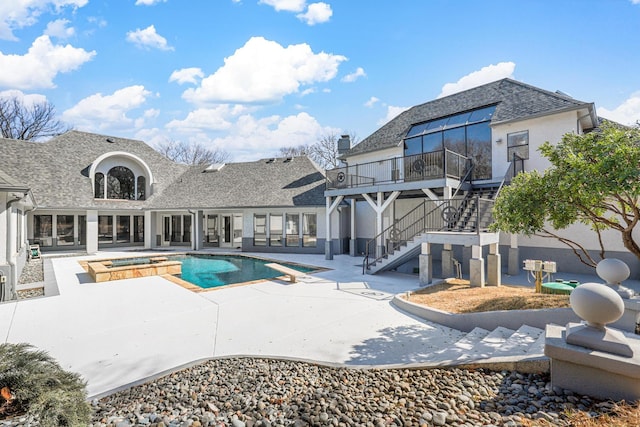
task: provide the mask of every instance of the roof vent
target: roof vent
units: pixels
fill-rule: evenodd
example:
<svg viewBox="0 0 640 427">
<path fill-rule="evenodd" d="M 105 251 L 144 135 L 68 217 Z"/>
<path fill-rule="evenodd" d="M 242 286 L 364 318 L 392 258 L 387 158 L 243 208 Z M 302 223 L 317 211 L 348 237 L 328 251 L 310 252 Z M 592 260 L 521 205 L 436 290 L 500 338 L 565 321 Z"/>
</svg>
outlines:
<svg viewBox="0 0 640 427">
<path fill-rule="evenodd" d="M 204 172 L 217 172 L 221 170 L 225 165 L 225 163 L 216 163 L 212 164 L 205 169 Z"/>
<path fill-rule="evenodd" d="M 275 158 L 271 158 L 266 160 L 266 164 L 274 163 L 276 159 Z"/>
<path fill-rule="evenodd" d="M 282 162 L 284 163 L 288 163 L 292 161 L 293 159 L 293 157 L 288 157 Z"/>
<path fill-rule="evenodd" d="M 556 90 L 555 92 L 556 94 L 570 98 L 574 98 L 572 96 L 560 90 Z"/>
<path fill-rule="evenodd" d="M 115 143 L 115 142 L 114 140 L 110 138 L 106 138 L 106 141 L 109 143 Z"/>
</svg>

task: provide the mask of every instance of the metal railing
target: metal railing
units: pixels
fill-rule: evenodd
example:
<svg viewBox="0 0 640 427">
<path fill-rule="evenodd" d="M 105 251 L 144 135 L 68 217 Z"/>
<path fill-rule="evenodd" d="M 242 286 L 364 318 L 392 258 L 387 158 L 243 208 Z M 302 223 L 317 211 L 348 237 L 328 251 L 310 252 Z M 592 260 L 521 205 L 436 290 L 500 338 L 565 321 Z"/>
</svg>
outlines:
<svg viewBox="0 0 640 427">
<path fill-rule="evenodd" d="M 449 177 L 459 179 L 465 176 L 471 166 L 471 162 L 469 158 L 447 149 L 437 151 L 365 163 L 344 166 L 326 171 L 326 189 L 333 189 L 349 188 L 392 183 L 419 181 Z"/>
<path fill-rule="evenodd" d="M 479 233 L 487 230 L 493 221 L 492 211 L 494 200 L 469 193 L 464 197 L 438 201 L 426 200 L 401 218 L 397 220 L 389 227 L 366 243 L 363 264 L 363 273 L 372 265 L 393 253 L 421 233 L 439 231 L 462 232 L 474 232 Z"/>
</svg>

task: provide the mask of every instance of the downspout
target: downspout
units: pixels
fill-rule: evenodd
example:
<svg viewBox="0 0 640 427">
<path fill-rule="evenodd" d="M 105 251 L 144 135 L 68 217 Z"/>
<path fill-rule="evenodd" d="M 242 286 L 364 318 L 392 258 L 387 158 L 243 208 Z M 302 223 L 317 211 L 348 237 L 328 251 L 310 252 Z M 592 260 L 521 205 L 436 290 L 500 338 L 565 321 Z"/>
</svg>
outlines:
<svg viewBox="0 0 640 427">
<path fill-rule="evenodd" d="M 22 197 L 16 198 L 7 202 L 6 205 L 6 211 L 8 216 L 7 222 L 11 222 L 11 210 L 10 212 L 11 205 L 23 199 L 29 193 L 24 193 Z M 17 267 L 11 256 L 7 256 L 7 262 L 10 267 L 12 274 L 16 269 Z M 0 301 L 7 301 L 7 295 L 5 295 L 5 288 L 4 284 L 0 284 Z M 11 300 L 17 299 L 17 293 L 15 290 L 16 283 L 12 283 L 12 295 L 10 295 Z M 6 240 L 6 248 L 9 249 L 11 242 L 10 243 L 11 238 L 10 233 L 7 233 Z"/>
</svg>

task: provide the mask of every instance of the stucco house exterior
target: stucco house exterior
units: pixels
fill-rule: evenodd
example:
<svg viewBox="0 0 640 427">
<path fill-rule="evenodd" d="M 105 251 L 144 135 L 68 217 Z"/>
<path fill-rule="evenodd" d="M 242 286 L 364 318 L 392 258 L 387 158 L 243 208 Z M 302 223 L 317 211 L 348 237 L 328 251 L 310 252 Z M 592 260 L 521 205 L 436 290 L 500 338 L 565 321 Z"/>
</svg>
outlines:
<svg viewBox="0 0 640 427">
<path fill-rule="evenodd" d="M 327 207 L 338 201 L 351 205 L 350 250 L 352 255 L 365 255 L 366 270 L 372 273 L 389 269 L 420 272 L 422 282 L 430 282 L 434 268 L 444 277 L 453 277 L 457 265 L 477 283 L 499 283 L 502 269 L 517 275 L 524 259 L 555 260 L 560 271 L 587 273 L 594 272 L 579 262 L 571 250 L 556 240 L 488 232 L 493 202 L 500 189 L 519 171 L 544 170 L 550 165 L 537 149 L 544 141 L 557 142 L 567 133 L 581 134 L 595 129 L 599 124 L 594 103 L 574 99 L 561 92 L 552 92 L 510 79 L 503 79 L 412 107 L 399 115 L 353 147 L 342 151 L 343 166 L 327 171 Z M 619 238 L 609 234 L 607 238 L 608 255 L 624 259 L 636 274 L 640 272 L 637 260 L 623 248 Z M 595 235 L 587 228 L 576 225 L 561 233 L 571 236 L 596 253 L 599 247 Z"/>
<path fill-rule="evenodd" d="M 43 143 L 0 139 L 0 228 L 8 238 L 0 244 L 0 271 L 7 271 L 7 300 L 26 259 L 27 243 L 38 244 L 43 252 L 66 251 L 94 253 L 100 249 L 124 247 L 147 249 L 175 246 L 195 250 L 207 247 L 238 248 L 244 251 L 265 252 L 323 253 L 325 245 L 324 217 L 325 211 L 325 172 L 306 157 L 264 159 L 252 162 L 191 166 L 171 162 L 142 141 L 71 131 Z M 336 243 L 336 252 L 342 251 L 340 245 Z M 339 221 L 338 212 L 334 221 Z"/>
</svg>

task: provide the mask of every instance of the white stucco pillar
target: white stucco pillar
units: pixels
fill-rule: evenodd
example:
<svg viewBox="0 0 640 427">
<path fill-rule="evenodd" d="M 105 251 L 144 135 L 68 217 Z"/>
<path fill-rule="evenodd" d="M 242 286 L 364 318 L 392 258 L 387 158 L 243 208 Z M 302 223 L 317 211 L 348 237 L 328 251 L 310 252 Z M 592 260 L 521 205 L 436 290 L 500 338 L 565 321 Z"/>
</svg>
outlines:
<svg viewBox="0 0 640 427">
<path fill-rule="evenodd" d="M 331 225 L 331 197 L 326 197 L 326 224 L 325 231 L 326 229 L 325 244 L 325 260 L 333 260 L 332 232 Z"/>
<path fill-rule="evenodd" d="M 194 235 L 194 240 L 193 244 L 194 250 L 201 250 L 203 246 L 204 236 L 204 212 L 200 210 L 201 211 L 196 211 L 195 218 L 193 222 L 194 224 L 194 230 L 193 237 Z"/>
<path fill-rule="evenodd" d="M 350 256 L 355 257 L 357 253 L 357 248 L 356 225 L 356 201 L 353 197 L 350 201 L 350 241 L 349 246 L 350 252 Z"/>
<path fill-rule="evenodd" d="M 88 254 L 95 254 L 98 250 L 98 210 L 87 210 L 86 213 L 86 250 Z"/>
<path fill-rule="evenodd" d="M 152 218 L 152 211 L 144 211 L 144 249 L 151 249 L 153 245 L 153 241 L 154 237 L 153 235 Z"/>
<path fill-rule="evenodd" d="M 491 286 L 501 286 L 501 256 L 499 252 L 499 243 L 489 244 L 489 254 L 487 260 L 487 284 Z"/>
<path fill-rule="evenodd" d="M 471 258 L 469 262 L 470 276 L 470 285 L 474 287 L 485 287 L 484 259 L 482 257 L 482 247 L 477 245 L 472 245 L 471 252 Z"/>
</svg>

